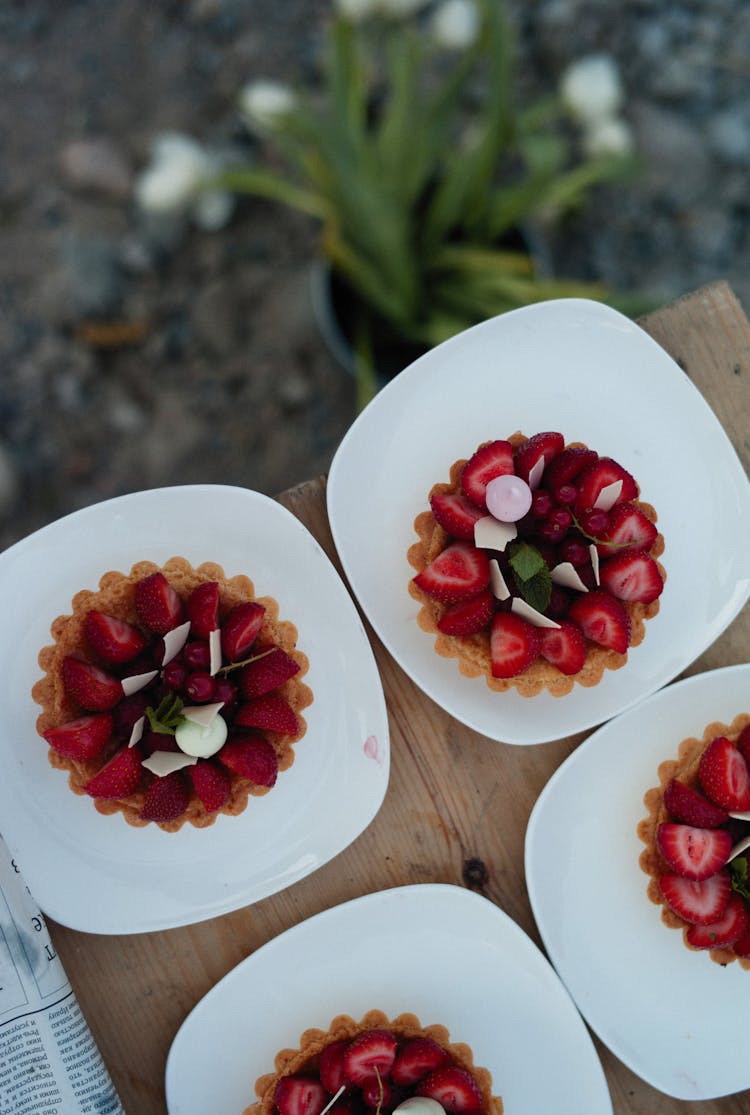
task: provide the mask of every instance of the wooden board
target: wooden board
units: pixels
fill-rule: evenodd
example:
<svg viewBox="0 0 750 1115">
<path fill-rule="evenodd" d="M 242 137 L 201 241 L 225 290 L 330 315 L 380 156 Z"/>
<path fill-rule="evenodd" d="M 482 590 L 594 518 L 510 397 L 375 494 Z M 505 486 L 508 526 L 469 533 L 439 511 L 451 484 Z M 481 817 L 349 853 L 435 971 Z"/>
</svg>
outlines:
<svg viewBox="0 0 750 1115">
<path fill-rule="evenodd" d="M 470 886 L 497 903 L 540 945 L 527 896 L 523 870 L 524 835 L 530 810 L 547 780 L 587 733 L 540 746 L 515 747 L 494 743 L 459 724 L 422 694 L 371 636 L 387 699 L 392 747 L 392 775 L 385 801 L 373 823 L 351 846 L 311 877 L 256 905 L 194 926 L 156 933 L 117 937 L 87 935 L 50 924 L 54 941 L 129 1115 L 165 1115 L 164 1067 L 172 1039 L 189 1010 L 229 970 L 272 937 L 317 912 L 369 892 L 412 883 L 439 882 Z M 717 282 L 646 318 L 642 326 L 674 357 L 714 408 L 746 468 L 750 467 L 750 327 L 734 295 L 725 284 Z M 637 1078 L 598 1042 L 617 1115 L 742 1115 L 750 1109 L 750 1092 L 710 1102 L 688 1103 L 665 1097 Z M 279 499 L 307 526 L 336 563 L 325 507 L 325 481 L 317 478 L 283 494 Z M 750 659 L 750 614 L 747 607 L 723 636 L 686 674 Z"/>
</svg>

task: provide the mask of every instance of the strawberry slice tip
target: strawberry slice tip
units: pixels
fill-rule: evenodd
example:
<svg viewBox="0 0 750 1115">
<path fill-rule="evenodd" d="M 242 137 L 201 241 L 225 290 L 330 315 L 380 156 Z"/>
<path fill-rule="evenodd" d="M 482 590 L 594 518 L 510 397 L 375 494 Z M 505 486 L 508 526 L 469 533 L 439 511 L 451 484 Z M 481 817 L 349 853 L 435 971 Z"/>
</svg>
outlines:
<svg viewBox="0 0 750 1115">
<path fill-rule="evenodd" d="M 187 616 L 191 623 L 191 636 L 200 639 L 208 639 L 212 631 L 219 627 L 219 582 L 204 582 L 196 587 L 191 593 L 187 600 L 186 605 Z"/>
<path fill-rule="evenodd" d="M 134 591 L 134 603 L 139 620 L 145 627 L 156 634 L 163 636 L 183 621 L 183 607 L 181 599 L 169 583 L 163 573 L 157 571 L 137 582 Z"/>
<path fill-rule="evenodd" d="M 66 758 L 82 761 L 99 757 L 102 753 L 113 732 L 113 717 L 109 712 L 81 717 L 45 731 L 43 735 L 50 747 Z"/>
<path fill-rule="evenodd" d="M 600 566 L 600 582 L 603 588 L 620 600 L 634 601 L 649 603 L 658 598 L 663 590 L 664 584 L 656 562 L 645 551 L 625 551 L 603 561 Z"/>
<path fill-rule="evenodd" d="M 445 1049 L 430 1038 L 420 1036 L 411 1039 L 404 1044 L 398 1052 L 392 1068 L 391 1078 L 394 1084 L 401 1086 L 409 1086 L 416 1083 L 431 1072 L 443 1065 L 448 1059 L 448 1055 Z"/>
<path fill-rule="evenodd" d="M 281 1115 L 319 1115 L 328 1101 L 328 1097 L 320 1081 L 312 1075 L 299 1075 L 283 1077 L 277 1084 L 274 1093 L 274 1102 L 276 1107 Z"/>
<path fill-rule="evenodd" d="M 230 770 L 248 779 L 257 785 L 270 788 L 275 784 L 278 773 L 278 759 L 274 748 L 266 738 L 256 733 L 250 733 L 244 736 L 233 738 L 227 741 L 218 753 L 219 761 Z"/>
<path fill-rule="evenodd" d="M 596 590 L 574 599 L 569 608 L 568 618 L 578 624 L 587 638 L 607 648 L 623 654 L 627 651 L 630 638 L 630 620 L 624 605 L 605 590 Z"/>
<path fill-rule="evenodd" d="M 241 704 L 235 716 L 235 723 L 238 727 L 253 728 L 275 732 L 285 735 L 296 735 L 299 730 L 299 722 L 293 710 L 289 704 L 279 693 L 269 693 Z"/>
<path fill-rule="evenodd" d="M 437 1069 L 428 1075 L 416 1088 L 417 1095 L 437 1100 L 449 1115 L 472 1115 L 482 1109 L 482 1092 L 474 1078 L 465 1070 L 455 1066 L 445 1066 Z"/>
<path fill-rule="evenodd" d="M 391 1031 L 373 1029 L 359 1034 L 349 1045 L 344 1055 L 343 1066 L 346 1079 L 352 1083 L 360 1085 L 376 1075 L 376 1069 L 382 1079 L 388 1077 L 395 1059 L 397 1048 L 397 1039 Z"/>
<path fill-rule="evenodd" d="M 695 788 L 676 779 L 672 779 L 667 786 L 664 795 L 664 803 L 671 820 L 701 828 L 716 828 L 728 822 L 728 812 L 709 800 Z"/>
<path fill-rule="evenodd" d="M 137 657 L 146 646 L 147 640 L 139 630 L 125 621 L 105 614 L 92 608 L 87 614 L 84 621 L 84 632 L 90 648 L 108 663 L 115 664 L 126 663 Z"/>
<path fill-rule="evenodd" d="M 136 747 L 130 748 L 126 746 L 120 749 L 84 787 L 85 792 L 94 798 L 113 799 L 127 796 L 135 792 L 139 787 L 143 774 L 140 751 Z"/>
<path fill-rule="evenodd" d="M 224 658 L 227 662 L 232 663 L 240 661 L 247 656 L 262 626 L 265 615 L 265 607 L 257 602 L 247 602 L 238 605 L 230 611 L 221 628 L 221 647 Z"/>
<path fill-rule="evenodd" d="M 516 474 L 527 483 L 531 473 L 540 460 L 544 461 L 545 472 L 551 462 L 564 448 L 565 443 L 563 435 L 558 432 L 548 431 L 535 434 L 516 450 L 514 464 Z"/>
<path fill-rule="evenodd" d="M 156 777 L 146 793 L 140 815 L 143 820 L 159 823 L 165 823 L 181 817 L 188 807 L 190 800 L 190 794 L 185 780 L 183 771 L 175 771 L 163 777 Z"/>
<path fill-rule="evenodd" d="M 444 634 L 456 636 L 467 636 L 477 633 L 488 625 L 495 611 L 495 599 L 489 587 L 468 601 L 450 606 L 444 611 L 437 624 L 439 630 Z"/>
<path fill-rule="evenodd" d="M 486 489 L 488 482 L 498 476 L 514 473 L 513 449 L 509 441 L 497 440 L 480 446 L 464 466 L 461 475 L 461 485 L 463 492 L 473 504 L 481 508 L 486 508 Z"/>
<path fill-rule="evenodd" d="M 586 639 L 580 627 L 571 621 L 560 620 L 559 629 L 551 628 L 541 629 L 540 654 L 564 674 L 569 675 L 577 674 L 584 666 L 587 654 Z"/>
<path fill-rule="evenodd" d="M 61 674 L 65 692 L 74 702 L 87 711 L 107 711 L 113 709 L 124 696 L 121 681 L 92 664 L 72 656 L 68 656 L 63 659 Z"/>
<path fill-rule="evenodd" d="M 342 1039 L 331 1043 L 320 1053 L 319 1071 L 321 1083 L 330 1095 L 335 1095 L 345 1083 L 344 1064 L 344 1054 L 349 1044 L 349 1039 Z"/>
<path fill-rule="evenodd" d="M 719 736 L 713 739 L 701 756 L 698 771 L 698 779 L 705 794 L 719 807 L 729 812 L 743 812 L 750 809 L 750 770 L 741 752 L 728 738 Z"/>
<path fill-rule="evenodd" d="M 659 878 L 659 887 L 663 898 L 670 909 L 685 921 L 697 925 L 708 925 L 720 918 L 726 909 L 731 893 L 731 881 L 728 871 L 723 869 L 703 881 L 690 880 L 678 875 L 664 875 Z"/>
<path fill-rule="evenodd" d="M 597 549 L 600 556 L 604 557 L 631 550 L 649 551 L 657 537 L 657 529 L 654 523 L 637 507 L 630 503 L 615 505 L 609 517 L 609 522 L 601 541 L 597 543 Z"/>
<path fill-rule="evenodd" d="M 603 489 L 618 481 L 622 481 L 622 487 L 614 505 L 625 503 L 637 498 L 639 491 L 638 486 L 632 475 L 617 462 L 610 458 L 601 458 L 581 473 L 576 482 L 578 493 L 574 504 L 576 513 L 579 517 L 583 513 L 592 511 Z"/>
<path fill-rule="evenodd" d="M 300 664 L 279 646 L 265 649 L 269 651 L 242 669 L 239 681 L 239 693 L 246 699 L 262 696 L 276 689 L 300 671 Z M 258 654 L 264 653 L 258 648 Z"/>
<path fill-rule="evenodd" d="M 732 847 L 732 838 L 728 831 L 721 829 L 705 829 L 673 822 L 664 822 L 658 826 L 656 841 L 659 852 L 672 871 L 684 878 L 696 881 L 704 880 L 717 873 L 726 863 Z"/>
<path fill-rule="evenodd" d="M 461 492 L 439 491 L 433 493 L 430 497 L 430 504 L 433 515 L 438 524 L 452 537 L 463 540 L 472 541 L 474 537 L 474 527 L 477 521 L 484 516 L 485 510 L 479 507 L 468 499 Z"/>
<path fill-rule="evenodd" d="M 524 672 L 538 656 L 541 644 L 540 630 L 512 612 L 498 612 L 493 619 L 490 638 L 491 670 L 493 678 L 511 678 Z"/>
<path fill-rule="evenodd" d="M 715 921 L 706 925 L 691 925 L 686 934 L 687 941 L 693 948 L 706 949 L 728 947 L 745 936 L 750 930 L 750 918 L 741 897 L 737 894 L 732 894 L 721 917 Z"/>
<path fill-rule="evenodd" d="M 420 573 L 413 578 L 415 585 L 429 596 L 445 604 L 454 604 L 464 602 L 477 595 L 489 585 L 490 577 L 489 561 L 487 555 L 481 550 L 465 542 L 456 542 L 447 547 Z"/>
<path fill-rule="evenodd" d="M 207 812 L 213 812 L 224 807 L 231 796 L 231 780 L 227 772 L 217 765 L 207 760 L 199 759 L 197 763 L 187 768 L 188 774 L 194 790 Z"/>
</svg>

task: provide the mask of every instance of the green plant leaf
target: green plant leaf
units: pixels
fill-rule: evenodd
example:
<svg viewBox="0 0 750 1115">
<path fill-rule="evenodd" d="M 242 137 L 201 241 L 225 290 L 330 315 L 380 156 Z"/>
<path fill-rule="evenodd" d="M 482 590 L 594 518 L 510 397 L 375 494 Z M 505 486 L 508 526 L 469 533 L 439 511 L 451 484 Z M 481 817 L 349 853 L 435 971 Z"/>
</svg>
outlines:
<svg viewBox="0 0 750 1115">
<path fill-rule="evenodd" d="M 750 901 L 750 878 L 748 874 L 748 859 L 746 855 L 737 857 L 728 864 L 731 881 L 732 889 L 746 899 Z"/>
<path fill-rule="evenodd" d="M 509 562 L 519 593 L 528 604 L 540 612 L 544 612 L 550 601 L 552 584 L 549 569 L 540 552 L 531 544 L 524 542 L 512 542 L 509 547 Z"/>
<path fill-rule="evenodd" d="M 182 712 L 184 706 L 182 701 L 176 694 L 172 693 L 165 696 L 156 709 L 149 706 L 145 711 L 152 731 L 159 734 L 174 735 L 176 729 L 184 719 Z"/>
</svg>

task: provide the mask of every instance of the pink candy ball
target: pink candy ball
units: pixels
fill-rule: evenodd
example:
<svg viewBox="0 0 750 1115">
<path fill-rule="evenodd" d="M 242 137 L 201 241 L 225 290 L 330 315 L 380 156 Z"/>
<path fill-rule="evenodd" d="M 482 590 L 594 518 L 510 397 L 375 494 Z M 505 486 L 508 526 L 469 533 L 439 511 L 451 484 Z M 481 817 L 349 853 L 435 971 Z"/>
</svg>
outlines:
<svg viewBox="0 0 750 1115">
<path fill-rule="evenodd" d="M 488 511 L 497 519 L 503 522 L 515 522 L 521 519 L 530 509 L 532 500 L 532 493 L 528 484 L 519 477 L 513 474 L 507 474 L 495 478 L 489 481 L 486 488 L 486 502 Z"/>
</svg>

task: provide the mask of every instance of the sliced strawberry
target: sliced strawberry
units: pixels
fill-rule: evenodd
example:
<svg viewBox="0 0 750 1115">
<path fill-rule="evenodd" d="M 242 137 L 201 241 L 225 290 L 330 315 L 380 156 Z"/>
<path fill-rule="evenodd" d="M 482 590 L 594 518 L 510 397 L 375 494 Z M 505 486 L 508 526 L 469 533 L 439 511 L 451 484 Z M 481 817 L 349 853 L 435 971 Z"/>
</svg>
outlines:
<svg viewBox="0 0 750 1115">
<path fill-rule="evenodd" d="M 43 733 L 45 740 L 54 750 L 64 757 L 80 761 L 96 758 L 101 755 L 113 732 L 113 717 L 107 712 L 75 719 L 57 727 L 51 728 Z"/>
<path fill-rule="evenodd" d="M 364 1081 L 361 1085 L 361 1096 L 366 1107 L 372 1112 L 388 1111 L 392 1108 L 394 1091 L 389 1080 L 379 1076 L 373 1076 Z"/>
<path fill-rule="evenodd" d="M 750 767 L 750 723 L 748 723 L 742 730 L 737 738 L 736 745 L 738 749 Z"/>
<path fill-rule="evenodd" d="M 725 829 L 705 829 L 666 821 L 658 826 L 656 843 L 660 854 L 673 871 L 684 878 L 699 881 L 706 879 L 715 874 L 725 865 L 732 847 L 732 838 Z"/>
<path fill-rule="evenodd" d="M 145 713 L 150 704 L 152 699 L 146 691 L 141 690 L 121 700 L 113 711 L 114 731 L 116 738 L 125 742 L 129 741 L 135 724 Z"/>
<path fill-rule="evenodd" d="M 175 771 L 163 777 L 156 777 L 146 793 L 141 811 L 142 820 L 157 822 L 168 822 L 176 819 L 183 815 L 190 802 L 190 795 L 183 771 Z"/>
<path fill-rule="evenodd" d="M 286 735 L 295 735 L 299 729 L 299 723 L 293 710 L 287 701 L 277 693 L 270 693 L 241 704 L 235 716 L 235 724 L 242 727 L 268 730 Z"/>
<path fill-rule="evenodd" d="M 280 1115 L 319 1115 L 328 1101 L 328 1097 L 321 1083 L 315 1076 L 301 1074 L 299 1075 L 282 1077 L 277 1083 L 274 1094 L 274 1103 Z"/>
<path fill-rule="evenodd" d="M 231 663 L 240 661 L 246 657 L 262 626 L 265 614 L 265 607 L 258 602 L 248 602 L 236 606 L 230 612 L 221 627 L 221 645 L 223 654 L 226 661 Z"/>
<path fill-rule="evenodd" d="M 700 828 L 716 828 L 726 823 L 728 819 L 728 813 L 708 799 L 696 789 L 676 779 L 672 779 L 667 786 L 664 795 L 664 803 L 671 820 Z"/>
<path fill-rule="evenodd" d="M 750 930 L 750 918 L 741 897 L 737 894 L 732 894 L 722 916 L 712 923 L 705 925 L 694 925 L 689 928 L 686 935 L 687 941 L 693 948 L 708 949 L 726 947 L 743 938 Z"/>
<path fill-rule="evenodd" d="M 544 481 L 546 487 L 555 495 L 560 487 L 571 482 L 585 470 L 597 462 L 599 456 L 595 451 L 582 447 L 569 447 L 561 451 L 545 468 Z"/>
<path fill-rule="evenodd" d="M 391 1031 L 372 1029 L 359 1034 L 349 1045 L 344 1055 L 344 1075 L 351 1083 L 360 1085 L 376 1075 L 376 1069 L 382 1079 L 389 1076 L 397 1050 L 397 1039 Z"/>
<path fill-rule="evenodd" d="M 121 682 L 92 664 L 68 655 L 63 659 L 61 674 L 66 694 L 86 711 L 106 711 L 112 709 L 124 697 Z"/>
<path fill-rule="evenodd" d="M 275 784 L 278 773 L 278 760 L 275 750 L 270 742 L 259 734 L 251 733 L 245 736 L 229 739 L 218 753 L 218 758 L 225 767 L 259 785 L 270 788 Z"/>
<path fill-rule="evenodd" d="M 186 605 L 187 616 L 191 623 L 190 636 L 200 639 L 208 639 L 211 632 L 219 627 L 219 607 L 220 599 L 218 582 L 204 582 L 196 587 L 189 596 Z"/>
<path fill-rule="evenodd" d="M 477 595 L 489 585 L 490 573 L 488 557 L 483 551 L 465 542 L 457 542 L 450 545 L 437 556 L 425 569 L 414 578 L 414 583 L 426 594 L 443 603 L 449 604 L 462 603 Z"/>
<path fill-rule="evenodd" d="M 181 599 L 161 572 L 156 572 L 135 583 L 134 602 L 139 621 L 151 631 L 159 635 L 164 635 L 183 621 L 183 607 Z"/>
<path fill-rule="evenodd" d="M 391 1076 L 393 1083 L 402 1086 L 408 1086 L 416 1083 L 428 1074 L 443 1065 L 449 1059 L 446 1050 L 436 1042 L 426 1037 L 416 1037 L 406 1041 L 398 1052 L 393 1065 Z"/>
<path fill-rule="evenodd" d="M 735 954 L 740 957 L 746 957 L 750 956 L 750 930 L 748 932 L 732 943 L 732 948 Z"/>
<path fill-rule="evenodd" d="M 559 629 L 549 628 L 541 629 L 541 643 L 540 654 L 564 674 L 573 675 L 579 672 L 585 663 L 587 652 L 587 646 L 586 639 L 580 627 L 571 621 L 561 620 Z"/>
<path fill-rule="evenodd" d="M 240 674 L 239 685 L 240 694 L 247 699 L 261 696 L 274 690 L 299 672 L 300 666 L 298 662 L 279 647 L 274 647 L 261 657 L 245 666 Z M 259 647 L 258 654 L 264 653 Z"/>
<path fill-rule="evenodd" d="M 663 898 L 672 911 L 689 923 L 699 925 L 708 925 L 721 917 L 726 909 L 731 893 L 731 881 L 728 871 L 724 869 L 702 881 L 693 881 L 677 875 L 664 875 L 659 880 L 659 887 Z"/>
<path fill-rule="evenodd" d="M 443 614 L 437 624 L 439 630 L 445 634 L 457 636 L 468 636 L 478 632 L 488 625 L 495 611 L 495 598 L 489 588 L 484 590 L 477 596 L 468 601 L 448 607 Z"/>
<path fill-rule="evenodd" d="M 84 791 L 94 798 L 111 799 L 125 797 L 135 792 L 139 787 L 143 774 L 143 768 L 141 764 L 141 753 L 136 747 L 132 748 L 125 746 L 84 786 Z"/>
<path fill-rule="evenodd" d="M 350 1043 L 347 1038 L 330 1043 L 320 1054 L 319 1069 L 320 1079 L 323 1086 L 330 1095 L 335 1095 L 345 1083 L 344 1062 L 344 1054 Z"/>
<path fill-rule="evenodd" d="M 528 483 L 530 474 L 540 460 L 544 460 L 544 468 L 545 472 L 550 463 L 564 448 L 565 443 L 563 435 L 557 432 L 548 431 L 535 434 L 516 450 L 514 464 L 516 474 Z"/>
<path fill-rule="evenodd" d="M 609 523 L 602 540 L 597 545 L 598 555 L 605 557 L 628 550 L 636 550 L 649 551 L 657 536 L 657 527 L 639 508 L 630 503 L 620 503 L 613 508 L 609 517 Z"/>
<path fill-rule="evenodd" d="M 483 1101 L 481 1089 L 471 1074 L 465 1070 L 456 1066 L 446 1066 L 437 1069 L 426 1077 L 416 1088 L 417 1095 L 437 1100 L 449 1115 L 471 1115 L 481 1110 Z"/>
<path fill-rule="evenodd" d="M 705 793 L 715 804 L 729 812 L 742 812 L 750 810 L 750 771 L 739 749 L 727 737 L 716 737 L 703 752 L 698 769 L 698 779 Z"/>
<path fill-rule="evenodd" d="M 147 641 L 143 634 L 129 623 L 96 610 L 90 610 L 86 616 L 84 623 L 84 632 L 91 649 L 108 663 L 119 664 L 131 661 L 145 648 Z"/>
<path fill-rule="evenodd" d="M 187 769 L 194 790 L 207 812 L 213 812 L 224 807 L 231 796 L 231 780 L 228 774 L 215 763 L 205 760 L 199 759 L 197 763 Z"/>
<path fill-rule="evenodd" d="M 618 653 L 626 653 L 630 637 L 630 620 L 623 604 L 609 593 L 603 590 L 596 590 L 580 596 L 573 600 L 569 608 L 568 617 L 581 627 L 585 636 L 595 642 Z"/>
<path fill-rule="evenodd" d="M 465 495 L 478 507 L 486 508 L 485 495 L 487 484 L 497 476 L 514 473 L 513 450 L 509 441 L 499 440 L 480 446 L 464 467 L 461 474 L 461 486 Z"/>
<path fill-rule="evenodd" d="M 450 535 L 455 538 L 465 540 L 473 540 L 475 523 L 486 514 L 486 509 L 480 508 L 459 492 L 436 492 L 430 498 L 431 509 L 437 523 Z"/>
<path fill-rule="evenodd" d="M 490 640 L 491 666 L 492 676 L 498 678 L 509 678 L 521 674 L 538 656 L 541 644 L 540 630 L 512 612 L 498 612 L 493 619 Z"/>
<path fill-rule="evenodd" d="M 622 481 L 622 487 L 619 495 L 613 505 L 627 502 L 637 497 L 639 490 L 634 477 L 612 458 L 600 458 L 596 463 L 588 467 L 577 479 L 578 495 L 574 505 L 577 516 L 593 510 L 603 489 L 618 481 Z"/>
<path fill-rule="evenodd" d="M 645 551 L 625 551 L 603 561 L 600 567 L 600 582 L 602 587 L 621 600 L 649 603 L 656 599 L 662 592 L 664 585 L 656 562 Z"/>
</svg>

